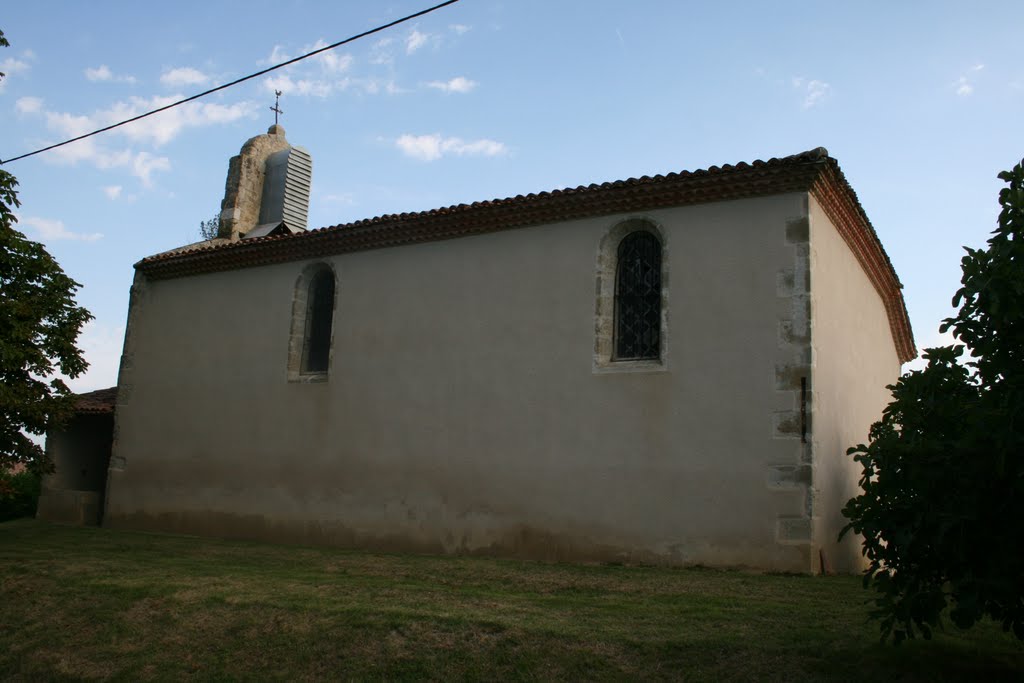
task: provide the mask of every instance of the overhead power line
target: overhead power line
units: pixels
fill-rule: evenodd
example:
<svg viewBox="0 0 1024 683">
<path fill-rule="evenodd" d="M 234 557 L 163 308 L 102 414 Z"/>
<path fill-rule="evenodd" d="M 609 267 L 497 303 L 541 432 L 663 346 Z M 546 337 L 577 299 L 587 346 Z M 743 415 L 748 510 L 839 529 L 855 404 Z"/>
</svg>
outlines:
<svg viewBox="0 0 1024 683">
<path fill-rule="evenodd" d="M 333 49 L 430 13 L 459 1 L 460 0 L 447 0 L 436 5 L 350 37 L 235 80 L 158 108 L 82 135 L 5 160 L 0 160 L 1 165 L 29 157 L 102 133 L 198 99 L 295 63 L 316 55 Z"/>
</svg>

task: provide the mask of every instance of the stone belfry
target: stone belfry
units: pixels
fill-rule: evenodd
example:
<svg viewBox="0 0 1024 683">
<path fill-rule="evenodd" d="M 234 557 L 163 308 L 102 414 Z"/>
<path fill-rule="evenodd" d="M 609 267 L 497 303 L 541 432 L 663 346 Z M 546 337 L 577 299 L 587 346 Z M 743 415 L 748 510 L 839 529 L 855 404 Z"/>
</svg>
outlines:
<svg viewBox="0 0 1024 683">
<path fill-rule="evenodd" d="M 247 236 L 254 237 L 305 230 L 312 173 L 312 162 L 309 153 L 301 147 L 290 145 L 286 139 L 284 127 L 275 123 L 266 133 L 249 139 L 242 147 L 239 154 L 230 159 L 223 201 L 221 205 L 219 237 L 236 241 Z"/>
</svg>

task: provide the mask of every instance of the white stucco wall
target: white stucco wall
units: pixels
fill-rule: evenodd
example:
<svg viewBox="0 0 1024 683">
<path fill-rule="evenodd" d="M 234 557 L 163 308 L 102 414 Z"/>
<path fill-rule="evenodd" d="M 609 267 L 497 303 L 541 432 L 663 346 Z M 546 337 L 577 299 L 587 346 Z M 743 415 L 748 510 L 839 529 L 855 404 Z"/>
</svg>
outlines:
<svg viewBox="0 0 1024 683">
<path fill-rule="evenodd" d="M 787 222 L 806 216 L 807 195 L 792 194 L 540 226 L 452 240 L 326 257 L 338 278 L 331 370 L 327 383 L 287 382 L 288 343 L 295 281 L 308 261 L 145 283 L 133 301 L 122 371 L 106 520 L 116 526 L 412 550 L 491 553 L 555 559 L 618 559 L 810 570 L 810 543 L 778 538 L 779 519 L 805 515 L 805 489 L 771 485 L 771 467 L 800 461 L 799 438 L 778 435 L 775 415 L 795 409 L 792 393 L 776 390 L 780 323 L 793 307 L 779 292 L 779 272 L 793 267 L 794 247 L 787 239 Z M 603 236 L 623 219 L 653 219 L 665 237 L 669 279 L 668 344 L 661 372 L 601 372 L 594 370 L 596 253 Z M 833 355 L 821 353 L 823 393 L 834 380 Z M 822 452 L 847 436 L 820 434 Z M 833 334 L 824 314 L 822 344 Z"/>
<path fill-rule="evenodd" d="M 840 510 L 850 498 L 858 495 L 860 468 L 846 452 L 847 448 L 867 441 L 870 426 L 879 419 L 892 396 L 885 386 L 896 382 L 901 368 L 883 301 L 853 253 L 817 202 L 810 198 L 810 266 L 813 364 L 812 380 L 814 485 L 814 539 L 836 571 L 857 572 L 865 565 L 860 550 L 860 537 L 848 534 L 841 545 L 835 540 L 846 521 Z"/>
</svg>

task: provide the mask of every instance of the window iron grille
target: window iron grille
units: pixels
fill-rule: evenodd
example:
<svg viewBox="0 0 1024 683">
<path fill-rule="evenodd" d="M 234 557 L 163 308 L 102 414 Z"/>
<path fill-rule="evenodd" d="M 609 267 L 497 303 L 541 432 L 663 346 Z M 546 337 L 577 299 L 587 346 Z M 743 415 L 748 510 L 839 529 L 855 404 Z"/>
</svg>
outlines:
<svg viewBox="0 0 1024 683">
<path fill-rule="evenodd" d="M 616 273 L 615 303 L 614 360 L 643 360 L 660 359 L 661 306 L 661 244 L 657 237 L 645 230 L 628 234 L 620 243 L 618 249 Z"/>
</svg>

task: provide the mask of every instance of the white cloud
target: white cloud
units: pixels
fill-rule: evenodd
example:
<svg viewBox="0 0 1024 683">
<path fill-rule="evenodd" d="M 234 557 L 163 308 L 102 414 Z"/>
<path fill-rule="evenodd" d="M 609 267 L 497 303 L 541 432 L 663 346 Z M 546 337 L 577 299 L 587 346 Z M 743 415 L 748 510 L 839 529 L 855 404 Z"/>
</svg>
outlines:
<svg viewBox="0 0 1024 683">
<path fill-rule="evenodd" d="M 808 80 L 801 77 L 793 77 L 792 84 L 795 89 L 803 93 L 804 97 L 801 106 L 805 109 L 809 109 L 819 105 L 827 98 L 831 91 L 831 87 L 828 83 L 815 79 Z"/>
<path fill-rule="evenodd" d="M 14 74 L 26 72 L 30 67 L 29 63 L 26 61 L 12 57 L 8 57 L 0 62 L 0 72 L 3 72 L 8 77 Z"/>
<path fill-rule="evenodd" d="M 108 161 L 115 155 L 97 147 L 94 140 L 90 138 L 72 143 L 53 149 L 44 156 L 44 160 L 54 163 L 73 165 L 86 160 L 99 168 L 110 168 L 117 165 Z"/>
<path fill-rule="evenodd" d="M 448 28 L 458 35 L 462 35 L 466 33 L 471 30 L 471 26 L 466 25 L 462 24 L 450 24 Z"/>
<path fill-rule="evenodd" d="M 264 81 L 265 88 L 269 91 L 280 91 L 284 94 L 291 94 L 307 96 L 326 97 L 334 91 L 335 87 L 334 83 L 326 80 L 308 79 L 294 80 L 285 73 L 277 76 L 269 77 Z"/>
<path fill-rule="evenodd" d="M 447 93 L 468 93 L 476 87 L 478 83 L 461 76 L 457 76 L 447 81 L 432 81 L 425 84 L 429 87 L 441 90 Z"/>
<path fill-rule="evenodd" d="M 120 197 L 122 193 L 123 187 L 119 185 L 114 185 L 110 186 L 103 187 L 104 194 L 111 200 L 116 200 Z"/>
<path fill-rule="evenodd" d="M 116 75 L 111 71 L 107 65 L 100 65 L 99 67 L 91 68 L 86 68 L 84 72 L 86 79 L 93 82 L 106 82 L 111 81 L 131 83 L 136 83 L 136 77 L 128 75 Z"/>
<path fill-rule="evenodd" d="M 73 165 L 83 161 L 103 170 L 123 168 L 128 170 L 147 187 L 152 185 L 152 172 L 170 170 L 170 161 L 165 157 L 157 157 L 145 151 L 137 152 L 129 149 L 111 150 L 99 145 L 96 138 L 87 138 L 52 150 L 46 157 L 51 162 Z M 68 138 L 80 135 L 96 128 L 96 121 L 87 116 L 74 116 L 64 113 L 46 112 L 47 125 L 50 129 L 60 133 L 62 137 Z"/>
<path fill-rule="evenodd" d="M 243 102 L 227 105 L 192 101 L 115 129 L 116 133 L 137 142 L 147 142 L 158 146 L 168 143 L 187 128 L 229 123 L 252 114 L 256 106 L 249 102 Z M 145 98 L 133 97 L 116 103 L 107 109 L 98 111 L 89 116 L 50 112 L 46 112 L 48 127 L 66 137 L 73 137 L 138 115 L 180 100 L 183 96 L 174 96 Z"/>
<path fill-rule="evenodd" d="M 26 96 L 18 99 L 15 103 L 16 110 L 20 113 L 27 114 L 31 114 L 39 112 L 42 108 L 43 100 L 37 97 Z"/>
<path fill-rule="evenodd" d="M 449 149 L 459 155 L 472 155 L 495 156 L 503 154 L 507 151 L 505 145 L 499 142 L 487 139 L 481 139 L 474 141 L 465 143 L 456 138 L 445 140 L 443 147 L 446 151 Z"/>
<path fill-rule="evenodd" d="M 113 75 L 109 68 L 105 65 L 101 65 L 100 67 L 94 68 L 86 68 L 84 73 L 88 81 L 108 81 L 112 79 Z"/>
<path fill-rule="evenodd" d="M 354 57 L 348 53 L 339 53 L 336 48 L 321 53 L 312 58 L 312 62 L 303 61 L 287 68 L 291 69 L 306 66 L 312 63 L 319 64 L 323 71 L 330 73 L 341 73 L 349 70 L 354 62 Z M 275 65 L 289 61 L 295 57 L 327 47 L 328 43 L 324 39 L 319 39 L 312 44 L 303 46 L 294 56 L 280 45 L 274 45 L 271 54 L 264 60 L 260 60 L 260 63 Z"/>
<path fill-rule="evenodd" d="M 47 121 L 47 126 L 51 129 L 61 133 L 67 137 L 74 137 L 88 132 L 93 125 L 89 116 L 77 116 L 67 113 L 47 112 L 45 114 Z"/>
<path fill-rule="evenodd" d="M 968 75 L 961 75 L 952 85 L 956 94 L 961 97 L 967 97 L 974 93 L 974 84 Z M 982 63 L 977 63 L 968 69 L 968 73 L 975 74 L 983 70 L 986 66 Z"/>
<path fill-rule="evenodd" d="M 351 54 L 339 53 L 335 50 L 329 50 L 317 55 L 313 58 L 290 66 L 263 80 L 263 87 L 270 92 L 277 90 L 289 94 L 324 98 L 337 91 L 345 90 L 351 85 L 352 79 L 347 76 L 355 60 Z M 269 57 L 263 63 L 278 64 L 291 60 L 292 56 L 279 45 L 275 45 Z M 329 44 L 319 38 L 314 44 L 303 46 L 298 54 L 305 54 L 323 48 Z"/>
<path fill-rule="evenodd" d="M 272 49 L 270 55 L 265 59 L 256 60 L 258 64 L 274 65 L 290 60 L 292 56 L 285 52 L 283 47 L 281 45 L 275 44 Z"/>
<path fill-rule="evenodd" d="M 152 185 L 152 174 L 156 171 L 169 171 L 171 167 L 169 159 L 165 157 L 158 157 L 144 151 L 138 152 L 129 149 L 111 150 L 97 145 L 94 138 L 88 138 L 52 150 L 45 158 L 52 163 L 74 165 L 80 162 L 86 162 L 102 170 L 126 169 L 148 187 Z"/>
<path fill-rule="evenodd" d="M 405 134 L 396 139 L 396 144 L 402 152 L 411 157 L 426 161 L 436 160 L 442 156 L 441 149 L 441 139 L 439 135 L 430 135 L 416 136 Z"/>
<path fill-rule="evenodd" d="M 130 156 L 130 167 L 133 174 L 140 179 L 143 184 L 148 187 L 152 185 L 151 174 L 155 171 L 169 171 L 171 167 L 169 159 L 165 157 L 158 157 L 153 155 L 148 152 L 142 151 Z"/>
<path fill-rule="evenodd" d="M 339 53 L 335 50 L 328 50 L 318 55 L 314 58 L 323 68 L 326 71 L 330 73 L 339 73 L 348 71 L 354 61 L 353 55 L 345 53 Z M 322 39 L 318 39 L 312 46 L 307 46 L 302 49 L 302 55 L 325 47 L 329 44 Z"/>
<path fill-rule="evenodd" d="M 161 76 L 159 81 L 166 86 L 173 87 L 177 87 L 206 84 L 210 79 L 209 76 L 198 70 L 191 67 L 179 67 L 167 70 Z"/>
<path fill-rule="evenodd" d="M 810 108 L 819 104 L 831 91 L 831 87 L 828 83 L 816 80 L 811 80 L 807 86 L 807 93 L 802 106 L 805 108 Z"/>
<path fill-rule="evenodd" d="M 350 54 L 337 54 L 332 51 L 328 51 L 318 56 L 318 58 L 327 70 L 331 72 L 344 72 L 349 70 L 354 61 L 354 57 Z"/>
<path fill-rule="evenodd" d="M 32 227 L 39 236 L 48 241 L 69 240 L 94 241 L 103 237 L 102 233 L 91 233 L 89 234 L 73 232 L 66 229 L 63 222 L 59 220 L 46 219 L 37 217 L 19 217 L 19 223 Z"/>
<path fill-rule="evenodd" d="M 352 85 L 360 88 L 368 94 L 377 94 L 383 92 L 389 95 L 395 95 L 408 92 L 408 90 L 400 87 L 392 79 L 382 79 L 370 78 L 368 79 L 357 79 L 352 81 Z"/>
<path fill-rule="evenodd" d="M 503 143 L 487 139 L 481 139 L 473 141 L 465 141 L 456 137 L 445 138 L 438 134 L 420 135 L 403 134 L 395 142 L 396 146 L 406 155 L 422 161 L 434 161 L 446 155 L 467 156 L 497 156 L 505 153 L 507 149 Z"/>
<path fill-rule="evenodd" d="M 406 53 L 411 55 L 412 54 L 424 46 L 430 38 L 430 34 L 420 32 L 416 29 L 413 29 L 407 37 L 405 41 L 406 49 Z"/>
<path fill-rule="evenodd" d="M 9 78 L 13 75 L 25 72 L 30 68 L 30 64 L 26 61 L 12 57 L 8 57 L 0 62 L 0 73 L 6 74 L 4 78 L 0 79 L 0 92 L 4 92 L 3 91 Z M 23 57 L 30 58 L 34 55 L 29 51 L 25 51 Z"/>
<path fill-rule="evenodd" d="M 347 205 L 353 205 L 355 202 L 355 195 L 349 191 L 344 193 L 337 193 L 325 195 L 322 201 Z"/>
<path fill-rule="evenodd" d="M 391 52 L 390 47 L 394 41 L 392 38 L 382 38 L 373 44 L 371 48 L 369 62 L 374 65 L 385 65 L 393 63 L 394 58 Z"/>
<path fill-rule="evenodd" d="M 359 89 L 370 95 L 384 93 L 392 95 L 408 92 L 389 79 L 344 77 L 330 80 L 312 78 L 308 79 L 294 79 L 286 74 L 266 78 L 263 82 L 263 87 L 270 93 L 280 90 L 283 94 L 287 94 L 325 98 L 335 93 L 352 89 Z"/>
</svg>

